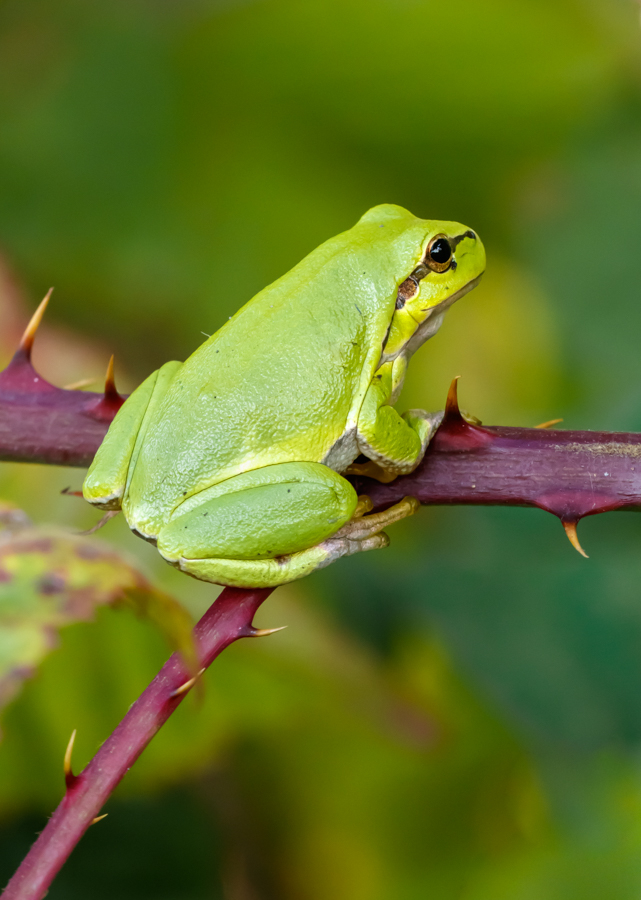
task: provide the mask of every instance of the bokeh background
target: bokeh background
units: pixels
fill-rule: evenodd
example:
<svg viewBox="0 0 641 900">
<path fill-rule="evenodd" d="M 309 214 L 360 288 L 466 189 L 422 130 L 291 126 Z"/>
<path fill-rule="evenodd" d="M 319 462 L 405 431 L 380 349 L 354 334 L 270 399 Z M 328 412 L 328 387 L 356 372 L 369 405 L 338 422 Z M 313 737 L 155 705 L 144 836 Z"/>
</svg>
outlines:
<svg viewBox="0 0 641 900">
<path fill-rule="evenodd" d="M 531 425 L 560 416 L 570 428 L 641 430 L 641 33 L 634 0 L 241 0 L 2 0 L 0 14 L 0 355 L 6 361 L 29 314 L 50 284 L 57 287 L 34 357 L 43 374 L 60 385 L 101 375 L 115 351 L 120 386 L 129 390 L 167 358 L 183 359 L 253 294 L 377 202 L 397 202 L 423 217 L 457 219 L 480 232 L 490 260 L 483 284 L 451 311 L 441 333 L 416 356 L 399 406 L 441 408 L 450 379 L 459 374 L 462 405 L 487 423 Z M 260 624 L 290 628 L 267 640 L 233 645 L 210 670 L 204 702 L 185 702 L 107 805 L 109 818 L 89 831 L 49 894 L 52 899 L 179 900 L 639 900 L 641 892 L 641 518 L 613 514 L 583 521 L 580 534 L 590 561 L 572 551 L 557 520 L 533 509 L 430 509 L 394 527 L 389 551 L 350 558 L 274 595 L 259 616 Z M 62 793 L 61 760 L 70 731 L 78 727 L 75 768 L 89 759 L 166 657 L 166 643 L 149 625 L 124 612 L 102 610 L 93 622 L 73 626 L 5 713 L 0 751 L 0 882 L 7 879 Z M 18 504 L 35 520 L 78 529 L 95 523 L 97 514 L 59 489 L 81 485 L 82 472 L 2 464 L 0 497 Z M 178 575 L 115 519 L 101 534 L 199 616 L 216 590 Z"/>
</svg>

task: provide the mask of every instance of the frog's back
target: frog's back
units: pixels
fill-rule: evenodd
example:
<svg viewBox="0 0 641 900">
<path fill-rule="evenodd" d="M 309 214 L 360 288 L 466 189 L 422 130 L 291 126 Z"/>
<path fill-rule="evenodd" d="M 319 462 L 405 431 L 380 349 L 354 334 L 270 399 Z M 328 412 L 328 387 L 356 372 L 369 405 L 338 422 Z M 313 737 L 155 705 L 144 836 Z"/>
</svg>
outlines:
<svg viewBox="0 0 641 900">
<path fill-rule="evenodd" d="M 362 400 L 380 356 L 382 342 L 393 311 L 397 283 L 403 272 L 412 268 L 416 241 L 411 237 L 408 241 L 389 240 L 389 253 L 401 259 L 382 259 L 380 234 L 372 241 L 365 228 L 362 242 L 353 242 L 354 229 L 325 243 L 283 277 L 262 291 L 205 343 L 179 368 L 147 429 L 127 493 L 147 510 L 143 518 L 161 519 L 184 498 L 243 471 L 289 461 L 322 461 L 341 435 L 355 425 Z"/>
</svg>

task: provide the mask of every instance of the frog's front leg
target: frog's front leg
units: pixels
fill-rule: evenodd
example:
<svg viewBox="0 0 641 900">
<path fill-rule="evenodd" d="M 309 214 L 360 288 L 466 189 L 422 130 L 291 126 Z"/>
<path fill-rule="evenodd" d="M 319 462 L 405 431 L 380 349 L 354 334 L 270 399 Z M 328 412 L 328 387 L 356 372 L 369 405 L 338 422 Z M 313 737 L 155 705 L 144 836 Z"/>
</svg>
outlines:
<svg viewBox="0 0 641 900">
<path fill-rule="evenodd" d="M 391 405 L 400 391 L 407 363 L 402 356 L 381 366 L 374 377 L 368 389 L 359 415 L 357 440 L 360 451 L 373 462 L 366 464 L 353 464 L 346 470 L 348 474 L 366 475 L 382 481 L 390 481 L 399 475 L 413 471 L 422 459 L 428 444 L 443 418 L 443 412 L 430 414 L 422 410 L 409 410 L 401 416 Z"/>
<path fill-rule="evenodd" d="M 372 516 L 362 516 L 372 504 L 358 499 L 351 483 L 321 463 L 292 462 L 270 466 L 241 474 L 193 496 L 178 507 L 158 537 L 158 548 L 165 559 L 185 572 L 205 581 L 243 587 L 268 587 L 290 582 L 326 565 L 340 556 L 387 545 L 387 537 L 379 532 L 386 524 L 415 510 L 409 508 Z"/>
</svg>

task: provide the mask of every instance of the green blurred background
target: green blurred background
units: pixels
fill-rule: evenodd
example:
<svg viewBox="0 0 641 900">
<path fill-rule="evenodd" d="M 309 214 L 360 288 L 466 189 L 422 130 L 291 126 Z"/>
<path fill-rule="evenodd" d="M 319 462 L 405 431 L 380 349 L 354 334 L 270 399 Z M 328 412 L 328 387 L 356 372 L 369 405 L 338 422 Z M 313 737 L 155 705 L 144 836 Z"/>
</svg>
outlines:
<svg viewBox="0 0 641 900">
<path fill-rule="evenodd" d="M 488 423 L 530 425 L 562 415 L 568 428 L 641 430 L 641 40 L 638 4 L 630 0 L 171 0 L 2 0 L 0 10 L 0 352 L 5 362 L 29 313 L 51 283 L 57 290 L 34 356 L 43 374 L 60 385 L 101 374 L 115 351 L 121 386 L 130 389 L 167 358 L 184 358 L 255 292 L 378 202 L 400 203 L 422 217 L 456 219 L 480 231 L 490 263 L 482 286 L 453 309 L 441 333 L 414 360 L 400 406 L 441 408 L 450 378 L 459 374 L 462 405 Z M 391 549 L 348 559 L 274 595 L 259 616 L 260 624 L 290 628 L 266 641 L 236 644 L 211 668 L 203 705 L 190 698 L 154 742 L 108 805 L 109 818 L 89 832 L 50 892 L 50 897 L 137 900 L 581 900 L 641 898 L 641 518 L 603 515 L 580 525 L 588 562 L 571 549 L 557 521 L 537 510 L 433 508 L 393 528 Z M 166 657 L 166 644 L 149 626 L 124 613 L 102 610 L 95 623 L 73 626 L 5 714 L 0 749 L 0 883 L 6 880 L 62 793 L 61 761 L 70 731 L 77 727 L 76 769 L 92 755 Z M 4 464 L 0 469 L 0 497 L 18 503 L 37 521 L 87 528 L 97 515 L 59 489 L 81 484 L 81 472 Z M 214 589 L 176 574 L 116 519 L 102 533 L 198 615 L 213 600 Z"/>
</svg>

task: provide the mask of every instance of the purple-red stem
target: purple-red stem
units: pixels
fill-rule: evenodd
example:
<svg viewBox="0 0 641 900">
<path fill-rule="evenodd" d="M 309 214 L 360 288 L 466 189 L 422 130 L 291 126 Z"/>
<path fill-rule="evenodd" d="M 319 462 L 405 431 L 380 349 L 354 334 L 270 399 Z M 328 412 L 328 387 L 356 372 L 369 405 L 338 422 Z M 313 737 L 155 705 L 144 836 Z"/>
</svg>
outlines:
<svg viewBox="0 0 641 900">
<path fill-rule="evenodd" d="M 154 736 L 188 693 L 172 694 L 191 678 L 179 654 L 174 654 L 129 710 L 125 717 L 80 774 L 70 777 L 66 794 L 2 894 L 3 900 L 42 900 L 61 867 L 115 788 Z M 238 639 L 255 635 L 252 622 L 255 612 L 270 593 L 271 589 L 249 590 L 226 588 L 197 624 L 194 633 L 201 668 L 206 669 L 225 648 Z"/>
</svg>

